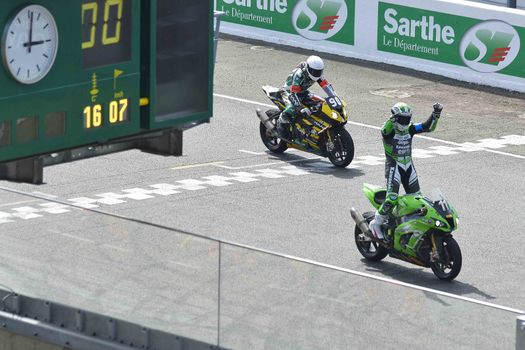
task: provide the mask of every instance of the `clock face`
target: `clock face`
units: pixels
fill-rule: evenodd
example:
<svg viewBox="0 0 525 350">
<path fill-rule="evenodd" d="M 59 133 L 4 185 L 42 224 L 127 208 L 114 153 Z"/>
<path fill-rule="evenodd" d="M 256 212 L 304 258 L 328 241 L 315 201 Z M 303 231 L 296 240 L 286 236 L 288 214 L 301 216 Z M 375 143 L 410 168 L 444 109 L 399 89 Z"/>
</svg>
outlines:
<svg viewBox="0 0 525 350">
<path fill-rule="evenodd" d="M 4 61 L 6 67 L 14 79 L 23 84 L 32 84 L 37 82 L 44 78 L 52 67 L 57 54 L 58 42 L 58 33 L 56 23 L 51 13 L 44 7 L 37 5 L 31 5 L 24 8 L 13 17 L 8 24 L 5 30 L 2 48 Z"/>
</svg>

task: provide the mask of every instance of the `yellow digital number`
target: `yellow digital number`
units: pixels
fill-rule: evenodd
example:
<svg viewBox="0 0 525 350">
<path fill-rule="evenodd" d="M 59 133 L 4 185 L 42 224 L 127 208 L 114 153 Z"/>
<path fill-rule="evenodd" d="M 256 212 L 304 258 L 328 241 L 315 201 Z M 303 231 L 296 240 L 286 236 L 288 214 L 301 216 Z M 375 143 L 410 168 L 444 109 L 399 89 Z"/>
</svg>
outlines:
<svg viewBox="0 0 525 350">
<path fill-rule="evenodd" d="M 84 116 L 84 122 L 85 128 L 89 129 L 89 128 L 93 127 L 91 125 L 91 108 L 90 106 L 86 106 L 83 112 Z"/>
<path fill-rule="evenodd" d="M 121 99 L 119 102 L 120 107 L 119 120 L 121 122 L 128 119 L 127 114 L 128 116 L 128 99 Z"/>
<path fill-rule="evenodd" d="M 94 47 L 96 40 L 96 28 L 98 9 L 98 4 L 94 2 L 82 4 L 82 24 L 85 24 L 86 16 L 86 12 L 91 12 L 91 21 L 90 26 L 91 24 L 90 35 L 90 40 L 82 43 L 82 49 L 88 49 Z"/>
<path fill-rule="evenodd" d="M 98 104 L 94 106 L 93 107 L 93 125 L 94 127 L 98 127 L 102 125 L 102 106 Z"/>
<path fill-rule="evenodd" d="M 120 42 L 122 25 L 122 19 L 124 8 L 123 0 L 106 0 L 104 10 L 104 22 L 102 36 L 102 45 L 112 45 Z M 95 2 L 90 2 L 82 4 L 82 24 L 85 25 L 86 23 L 91 24 L 89 41 L 82 42 L 82 49 L 88 49 L 92 48 L 96 45 L 97 29 L 96 27 L 98 19 L 98 4 Z M 110 35 L 109 24 L 111 9 L 117 6 L 117 20 L 115 24 L 114 32 L 113 36 Z M 85 14 L 91 12 L 91 23 L 86 22 L 86 18 L 90 16 Z"/>
<path fill-rule="evenodd" d="M 110 124 L 114 124 L 122 122 L 128 120 L 128 113 L 129 99 L 121 99 L 109 102 L 109 114 L 108 119 Z M 84 117 L 84 125 L 86 129 L 97 128 L 102 126 L 104 118 L 103 107 L 99 104 L 94 105 L 85 107 L 83 111 Z"/>
<path fill-rule="evenodd" d="M 122 99 L 118 101 L 114 101 L 110 102 L 109 109 L 110 110 L 109 121 L 112 124 L 120 122 L 127 120 L 128 100 L 126 99 Z"/>
<path fill-rule="evenodd" d="M 109 117 L 109 121 L 112 125 L 113 124 L 118 122 L 118 102 L 116 101 L 111 101 L 109 107 L 110 114 Z"/>
<path fill-rule="evenodd" d="M 87 129 L 100 127 L 102 124 L 102 106 L 99 104 L 92 106 L 88 106 L 83 110 L 85 128 L 88 128 Z"/>
<path fill-rule="evenodd" d="M 123 10 L 123 0 L 106 0 L 104 14 L 104 22 L 102 40 L 103 45 L 109 45 L 117 43 L 120 41 L 121 29 L 121 22 Z M 118 6 L 117 23 L 116 22 L 115 35 L 112 37 L 108 36 L 108 24 L 111 7 Z"/>
</svg>

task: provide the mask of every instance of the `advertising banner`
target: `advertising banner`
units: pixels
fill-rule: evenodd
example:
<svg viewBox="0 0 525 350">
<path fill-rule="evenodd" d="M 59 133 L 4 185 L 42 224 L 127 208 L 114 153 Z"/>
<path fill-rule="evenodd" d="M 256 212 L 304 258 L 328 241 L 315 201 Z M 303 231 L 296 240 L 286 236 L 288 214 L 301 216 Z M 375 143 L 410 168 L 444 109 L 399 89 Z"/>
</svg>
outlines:
<svg viewBox="0 0 525 350">
<path fill-rule="evenodd" d="M 501 20 L 483 20 L 433 11 L 427 9 L 411 7 L 385 2 L 378 2 L 377 50 L 387 52 L 466 67 L 481 73 L 497 73 L 520 77 L 525 77 L 525 65 L 519 62 L 525 61 L 525 50 L 521 50 L 521 38 L 525 38 L 525 28 L 513 26 Z"/>
<path fill-rule="evenodd" d="M 333 54 L 401 66 L 445 76 L 455 79 L 525 92 L 525 40 L 525 30 L 524 11 L 458 0 L 238 0 L 215 0 L 217 10 L 225 12 L 223 32 L 234 35 L 312 50 L 327 54 Z"/>
<path fill-rule="evenodd" d="M 312 41 L 328 41 L 350 45 L 354 45 L 355 21 L 355 0 L 216 0 L 216 9 L 225 12 L 225 16 L 221 19 L 226 22 L 270 30 L 278 32 L 296 35 Z"/>
</svg>

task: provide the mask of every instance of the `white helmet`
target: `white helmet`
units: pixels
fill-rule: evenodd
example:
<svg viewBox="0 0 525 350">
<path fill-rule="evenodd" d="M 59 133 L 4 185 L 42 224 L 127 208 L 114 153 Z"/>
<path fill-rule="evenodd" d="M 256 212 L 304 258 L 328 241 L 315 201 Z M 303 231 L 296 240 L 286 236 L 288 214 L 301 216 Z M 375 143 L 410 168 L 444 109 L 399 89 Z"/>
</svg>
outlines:
<svg viewBox="0 0 525 350">
<path fill-rule="evenodd" d="M 324 66 L 324 62 L 323 61 L 320 57 L 316 56 L 309 56 L 306 62 L 307 66 L 307 71 L 310 78 L 315 81 L 321 78 L 323 73 Z"/>
</svg>

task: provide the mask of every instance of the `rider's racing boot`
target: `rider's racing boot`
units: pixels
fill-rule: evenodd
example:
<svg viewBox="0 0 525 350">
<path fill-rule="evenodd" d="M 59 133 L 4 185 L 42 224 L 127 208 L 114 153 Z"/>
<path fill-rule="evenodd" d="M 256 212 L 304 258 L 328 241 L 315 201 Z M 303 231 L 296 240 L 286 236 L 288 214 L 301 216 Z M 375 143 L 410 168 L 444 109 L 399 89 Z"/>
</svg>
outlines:
<svg viewBox="0 0 525 350">
<path fill-rule="evenodd" d="M 376 213 L 374 219 L 370 222 L 369 226 L 372 233 L 375 237 L 382 240 L 386 238 L 385 237 L 383 233 L 383 225 L 387 222 L 388 216 L 379 214 L 376 210 Z"/>
<path fill-rule="evenodd" d="M 279 117 L 277 121 L 277 133 L 284 139 L 289 140 L 293 139 L 290 131 L 290 125 L 291 123 L 289 118 L 283 111 Z"/>
</svg>

